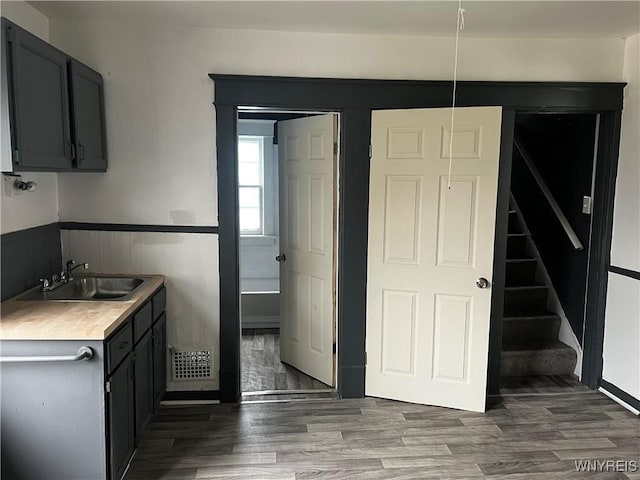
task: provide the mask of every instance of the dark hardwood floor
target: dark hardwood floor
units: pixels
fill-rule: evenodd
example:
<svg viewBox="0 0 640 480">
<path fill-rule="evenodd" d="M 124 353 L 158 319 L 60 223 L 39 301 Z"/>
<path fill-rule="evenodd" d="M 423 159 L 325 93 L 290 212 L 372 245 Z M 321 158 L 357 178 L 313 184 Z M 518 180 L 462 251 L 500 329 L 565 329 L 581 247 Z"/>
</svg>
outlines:
<svg viewBox="0 0 640 480">
<path fill-rule="evenodd" d="M 602 394 L 594 391 L 568 391 L 560 394 L 520 394 L 491 399 L 487 413 L 481 414 L 377 399 L 323 400 L 303 402 L 206 405 L 200 406 L 164 406 L 152 420 L 126 476 L 126 480 L 285 479 L 413 479 L 430 480 L 487 478 L 497 480 L 614 479 L 640 479 L 640 420 Z M 612 460 L 619 463 L 593 465 L 598 472 L 577 472 L 576 461 Z"/>
<path fill-rule="evenodd" d="M 307 390 L 330 389 L 331 387 L 319 381 L 280 361 L 280 354 L 279 331 L 275 329 L 243 329 L 241 348 L 241 386 L 242 392 L 250 392 L 272 390 Z"/>
</svg>

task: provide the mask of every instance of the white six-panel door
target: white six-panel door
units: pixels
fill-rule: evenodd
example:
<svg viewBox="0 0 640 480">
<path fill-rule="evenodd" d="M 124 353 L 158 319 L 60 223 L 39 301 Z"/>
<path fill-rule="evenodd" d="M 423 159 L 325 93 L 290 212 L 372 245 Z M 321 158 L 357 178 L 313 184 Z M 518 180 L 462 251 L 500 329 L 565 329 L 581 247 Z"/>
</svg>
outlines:
<svg viewBox="0 0 640 480">
<path fill-rule="evenodd" d="M 476 283 L 481 276 L 490 282 L 492 274 L 501 118 L 501 107 L 456 109 L 450 189 L 448 185 L 451 109 L 435 109 L 374 111 L 372 115 L 372 154 L 370 180 L 366 344 L 367 352 L 366 395 L 483 412 L 485 407 L 491 288 L 479 288 Z"/>
<path fill-rule="evenodd" d="M 334 386 L 334 358 L 333 349 L 335 338 L 334 315 L 334 233 L 335 227 L 334 204 L 334 115 L 329 114 L 278 122 L 280 189 L 280 246 L 285 258 L 280 264 L 280 359 L 328 385 Z"/>
</svg>

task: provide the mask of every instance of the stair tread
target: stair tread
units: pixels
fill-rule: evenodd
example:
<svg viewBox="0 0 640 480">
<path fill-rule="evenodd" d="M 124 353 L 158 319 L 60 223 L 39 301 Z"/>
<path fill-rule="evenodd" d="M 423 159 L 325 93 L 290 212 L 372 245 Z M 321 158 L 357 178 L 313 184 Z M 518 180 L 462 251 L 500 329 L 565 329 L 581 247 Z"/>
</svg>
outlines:
<svg viewBox="0 0 640 480">
<path fill-rule="evenodd" d="M 517 290 L 536 289 L 548 289 L 548 286 L 544 285 L 532 285 L 528 284 L 530 285 L 521 285 L 505 286 L 505 290 Z"/>
<path fill-rule="evenodd" d="M 522 315 L 509 315 L 503 317 L 503 321 L 514 321 L 534 319 L 549 319 L 562 318 L 557 314 L 552 313 L 542 314 L 534 314 L 526 313 Z"/>
<path fill-rule="evenodd" d="M 554 343 L 545 344 L 537 345 L 530 345 L 508 344 L 502 344 L 502 352 L 521 352 L 534 351 L 538 352 L 547 351 L 560 351 L 575 352 L 571 347 L 561 342 Z"/>
</svg>

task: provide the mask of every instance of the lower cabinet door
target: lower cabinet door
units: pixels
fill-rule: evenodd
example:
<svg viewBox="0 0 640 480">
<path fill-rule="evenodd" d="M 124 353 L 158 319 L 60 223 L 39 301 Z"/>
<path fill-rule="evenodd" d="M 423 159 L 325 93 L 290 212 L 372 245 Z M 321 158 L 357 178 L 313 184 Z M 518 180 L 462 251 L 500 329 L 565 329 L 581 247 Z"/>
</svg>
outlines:
<svg viewBox="0 0 640 480">
<path fill-rule="evenodd" d="M 125 359 L 112 374 L 109 380 L 108 394 L 108 410 L 109 448 L 110 476 L 111 480 L 120 480 L 134 451 L 134 404 L 133 365 L 131 355 L 128 355 Z"/>
<path fill-rule="evenodd" d="M 153 329 L 153 388 L 154 410 L 156 412 L 164 395 L 166 390 L 166 377 L 167 373 L 166 360 L 167 349 L 166 332 L 166 313 L 163 313 L 154 324 Z"/>
<path fill-rule="evenodd" d="M 148 330 L 134 348 L 134 360 L 135 376 L 134 380 L 135 390 L 135 434 L 136 444 L 138 444 L 149 419 L 153 412 L 154 404 L 153 379 L 153 340 L 151 330 Z"/>
</svg>

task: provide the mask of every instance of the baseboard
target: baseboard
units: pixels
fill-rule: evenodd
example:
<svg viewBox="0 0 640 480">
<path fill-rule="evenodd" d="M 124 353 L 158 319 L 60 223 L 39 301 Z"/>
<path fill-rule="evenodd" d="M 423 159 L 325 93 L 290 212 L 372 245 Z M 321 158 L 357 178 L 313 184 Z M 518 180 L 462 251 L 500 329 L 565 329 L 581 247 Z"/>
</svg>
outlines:
<svg viewBox="0 0 640 480">
<path fill-rule="evenodd" d="M 629 410 L 636 415 L 639 415 L 640 411 L 640 400 L 636 398 L 612 384 L 601 378 L 600 383 L 601 387 L 599 389 L 600 391 L 608 396 L 621 405 Z"/>
<path fill-rule="evenodd" d="M 276 329 L 280 327 L 280 320 L 278 316 L 248 316 L 241 319 L 241 325 L 242 329 L 251 329 L 276 328 Z"/>
</svg>

